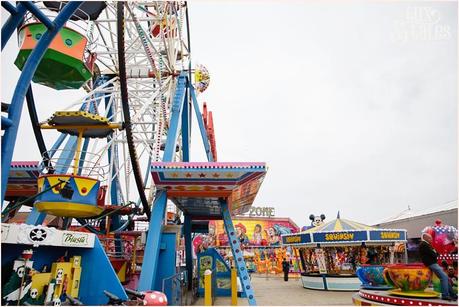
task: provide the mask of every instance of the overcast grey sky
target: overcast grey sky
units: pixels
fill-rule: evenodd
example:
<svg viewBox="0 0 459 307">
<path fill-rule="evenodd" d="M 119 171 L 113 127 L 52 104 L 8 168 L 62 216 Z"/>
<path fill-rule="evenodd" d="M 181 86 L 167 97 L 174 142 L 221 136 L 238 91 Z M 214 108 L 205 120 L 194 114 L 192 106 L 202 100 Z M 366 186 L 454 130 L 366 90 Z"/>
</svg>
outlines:
<svg viewBox="0 0 459 307">
<path fill-rule="evenodd" d="M 211 75 L 211 83 L 207 91 L 200 96 L 213 112 L 219 161 L 266 161 L 270 169 L 254 205 L 275 207 L 277 216 L 289 216 L 300 226 L 309 224 L 308 214 L 325 214 L 330 221 L 340 209 L 341 217 L 371 224 L 407 208 L 419 209 L 443 204 L 457 198 L 457 2 L 349 2 L 345 3 L 310 1 L 192 1 L 189 5 L 193 62 L 206 65 Z M 2 101 L 9 101 L 20 72 L 12 64 L 18 49 L 11 41 L 2 54 Z M 38 156 L 27 115 L 23 114 L 15 160 L 37 160 Z M 49 89 L 36 85 L 36 96 L 72 101 L 82 95 L 77 91 L 64 91 L 58 96 Z M 196 128 L 193 134 L 193 160 L 203 161 L 204 157 Z M 40 100 L 40 118 L 46 118 L 54 111 L 55 101 Z"/>
</svg>

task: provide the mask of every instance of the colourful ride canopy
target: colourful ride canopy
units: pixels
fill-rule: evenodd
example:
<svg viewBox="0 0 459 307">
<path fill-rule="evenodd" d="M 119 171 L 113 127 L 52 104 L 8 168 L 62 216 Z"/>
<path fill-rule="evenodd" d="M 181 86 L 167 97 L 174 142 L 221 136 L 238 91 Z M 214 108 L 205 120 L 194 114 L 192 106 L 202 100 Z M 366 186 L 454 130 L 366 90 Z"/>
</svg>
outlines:
<svg viewBox="0 0 459 307">
<path fill-rule="evenodd" d="M 11 163 L 11 166 L 8 178 L 8 181 L 6 193 L 6 197 L 26 197 L 34 195 L 37 193 L 37 179 L 39 175 L 40 170 L 38 161 L 17 161 Z"/>
<path fill-rule="evenodd" d="M 338 218 L 322 225 L 308 229 L 308 230 L 291 235 L 282 235 L 282 245 L 303 246 L 313 246 L 318 244 L 330 246 L 340 246 L 347 245 L 351 243 L 377 243 L 406 242 L 406 229 L 380 229 L 363 224 L 348 220 L 342 219 L 338 217 Z"/>
<path fill-rule="evenodd" d="M 266 163 L 241 163 L 199 162 L 192 163 L 184 162 L 153 162 L 151 172 L 157 189 L 166 190 L 168 195 L 183 212 L 196 216 L 209 216 L 221 217 L 221 202 L 219 198 L 226 199 L 233 214 L 241 214 L 248 211 L 254 200 L 266 173 Z"/>
<path fill-rule="evenodd" d="M 69 28 L 63 27 L 52 41 L 39 64 L 32 80 L 37 83 L 59 90 L 66 89 L 78 89 L 87 81 L 92 77 L 91 69 L 84 62 L 84 55 L 88 39 L 81 34 Z M 22 71 L 26 61 L 42 36 L 47 30 L 46 26 L 41 23 L 31 23 L 22 27 L 19 31 L 18 41 L 20 48 L 19 53 L 15 61 L 15 65 Z"/>
<path fill-rule="evenodd" d="M 70 135 L 78 136 L 80 130 L 84 129 L 82 137 L 100 138 L 104 138 L 108 136 L 118 124 L 111 124 L 107 118 L 91 113 L 84 111 L 57 111 L 46 121 L 52 128 L 57 129 L 59 132 L 66 133 Z"/>
</svg>

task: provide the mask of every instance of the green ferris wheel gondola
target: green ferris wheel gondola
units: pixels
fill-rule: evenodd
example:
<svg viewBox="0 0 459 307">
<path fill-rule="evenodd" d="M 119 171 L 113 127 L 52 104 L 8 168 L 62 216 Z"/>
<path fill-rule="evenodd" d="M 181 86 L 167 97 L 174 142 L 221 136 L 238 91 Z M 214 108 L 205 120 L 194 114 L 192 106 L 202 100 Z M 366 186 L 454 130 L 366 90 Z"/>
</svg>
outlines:
<svg viewBox="0 0 459 307">
<path fill-rule="evenodd" d="M 92 71 L 95 60 L 95 54 L 90 54 L 87 59 L 84 58 L 88 41 L 86 37 L 72 29 L 68 28 L 62 28 L 45 53 L 33 77 L 34 82 L 59 90 L 66 89 L 78 89 L 92 77 Z M 22 27 L 19 31 L 19 42 L 20 50 L 14 64 L 21 70 L 22 70 L 28 58 L 40 39 L 47 29 L 45 25 L 41 23 L 31 23 Z"/>
</svg>

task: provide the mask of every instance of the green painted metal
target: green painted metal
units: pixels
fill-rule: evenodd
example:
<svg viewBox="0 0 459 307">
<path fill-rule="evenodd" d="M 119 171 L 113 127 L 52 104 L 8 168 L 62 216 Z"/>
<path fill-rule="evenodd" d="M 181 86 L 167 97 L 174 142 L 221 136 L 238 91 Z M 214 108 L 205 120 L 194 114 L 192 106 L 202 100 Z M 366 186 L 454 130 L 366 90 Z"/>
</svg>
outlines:
<svg viewBox="0 0 459 307">
<path fill-rule="evenodd" d="M 37 83 L 59 90 L 66 89 L 78 89 L 87 81 L 92 77 L 92 74 L 87 68 L 83 61 L 69 55 L 65 54 L 65 50 L 57 50 L 48 48 L 37 68 L 32 80 Z M 75 46 L 81 42 L 84 38 L 81 34 L 66 28 L 62 28 L 55 39 L 61 39 L 68 48 Z M 42 24 L 38 23 L 36 24 L 31 24 L 22 29 L 19 34 L 19 45 L 22 45 L 22 41 L 25 39 L 26 27 L 30 32 L 31 38 L 37 42 L 48 29 Z M 22 70 L 33 49 L 21 49 L 15 61 L 15 65 Z"/>
<path fill-rule="evenodd" d="M 68 28 L 62 28 L 59 32 L 57 36 L 57 38 L 61 37 L 62 41 L 66 42 L 66 40 L 70 40 L 70 44 L 66 43 L 66 45 L 70 47 L 72 45 L 78 44 L 83 38 L 83 35 L 75 31 Z M 40 23 L 33 23 L 35 24 L 30 24 L 25 27 L 21 29 L 19 34 L 20 36 L 24 35 L 24 32 L 26 28 L 30 30 L 32 37 L 35 41 L 38 41 L 43 34 L 47 31 L 47 29 L 45 25 Z"/>
<path fill-rule="evenodd" d="M 87 81 L 92 77 L 92 75 L 83 62 L 72 57 L 49 48 L 45 53 L 34 75 L 32 80 L 37 83 L 59 90 L 66 89 L 78 89 Z M 15 64 L 21 71 L 32 50 L 28 50 L 21 50 L 18 55 L 17 59 L 15 60 Z"/>
</svg>

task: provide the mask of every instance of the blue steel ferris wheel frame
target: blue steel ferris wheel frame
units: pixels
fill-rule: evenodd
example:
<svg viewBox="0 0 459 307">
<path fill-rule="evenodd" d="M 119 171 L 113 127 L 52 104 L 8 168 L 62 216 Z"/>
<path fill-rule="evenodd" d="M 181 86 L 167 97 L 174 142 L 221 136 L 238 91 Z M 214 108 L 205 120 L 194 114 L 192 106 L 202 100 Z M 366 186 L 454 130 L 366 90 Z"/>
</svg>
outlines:
<svg viewBox="0 0 459 307">
<path fill-rule="evenodd" d="M 72 1 L 68 3 L 56 17 L 53 22 L 47 17 L 31 2 L 20 2 L 15 8 L 10 2 L 2 1 L 2 6 L 12 14 L 2 28 L 2 49 L 23 19 L 28 10 L 38 19 L 46 25 L 48 29 L 41 38 L 36 46 L 31 53 L 24 66 L 16 86 L 8 112 L 8 118 L 2 117 L 2 128 L 5 132 L 2 138 L 1 159 L 1 171 L 2 181 L 1 192 L 2 208 L 5 195 L 10 167 L 15 146 L 20 119 L 25 97 L 31 83 L 34 74 L 44 54 L 53 40 L 60 30 L 83 2 L 81 1 Z"/>
<path fill-rule="evenodd" d="M 25 64 L 17 83 L 9 109 L 7 118 L 1 116 L 2 127 L 5 131 L 2 141 L 1 158 L 1 175 L 3 180 L 1 194 L 3 205 L 11 163 L 16 141 L 18 129 L 25 97 L 30 87 L 33 76 L 41 60 L 52 41 L 64 25 L 83 2 L 79 1 L 69 1 L 52 22 L 31 2 L 21 2 L 15 7 L 11 3 L 3 1 L 2 5 L 11 15 L 2 28 L 2 50 L 16 29 L 21 23 L 28 10 L 48 28 L 30 55 Z M 206 131 L 196 98 L 196 94 L 189 76 L 191 69 L 187 72 L 182 72 L 178 77 L 178 82 L 172 105 L 170 123 L 162 161 L 168 162 L 172 161 L 178 139 L 181 133 L 182 139 L 183 162 L 190 162 L 190 155 L 191 109 L 194 108 L 207 158 L 210 163 L 214 161 Z M 151 260 L 143 263 L 139 283 L 139 290 L 149 290 L 155 288 L 157 274 L 161 266 L 159 258 L 161 247 L 162 228 L 167 202 L 167 191 L 157 191 L 149 222 L 149 227 L 145 249 L 145 258 Z M 233 222 L 226 201 L 222 201 L 222 212 L 226 230 L 232 242 L 231 246 L 243 289 L 248 299 L 249 305 L 256 305 L 256 302 L 240 246 L 236 239 Z M 185 216 L 186 265 L 188 273 L 192 272 L 191 220 L 189 216 Z M 35 219 L 34 224 L 41 223 L 36 211 L 30 218 Z M 175 265 L 175 259 L 169 259 L 170 265 Z M 98 249 L 104 254 L 99 242 Z M 121 295 L 127 298 L 126 294 Z"/>
</svg>

